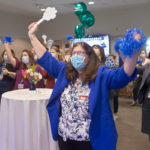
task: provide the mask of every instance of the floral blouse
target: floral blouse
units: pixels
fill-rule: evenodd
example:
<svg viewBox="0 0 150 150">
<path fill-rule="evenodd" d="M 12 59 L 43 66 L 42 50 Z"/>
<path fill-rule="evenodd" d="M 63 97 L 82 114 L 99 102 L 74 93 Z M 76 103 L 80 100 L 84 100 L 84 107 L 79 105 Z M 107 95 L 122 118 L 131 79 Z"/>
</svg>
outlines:
<svg viewBox="0 0 150 150">
<path fill-rule="evenodd" d="M 66 87 L 61 95 L 60 102 L 61 100 L 61 115 L 59 119 L 58 132 L 59 135 L 62 136 L 64 141 L 65 141 L 68 139 L 79 141 L 89 141 L 89 129 L 90 123 L 89 106 L 88 108 L 89 100 L 89 96 L 90 90 L 88 86 L 88 84 L 84 84 L 81 80 L 77 80 L 74 84 L 72 83 L 68 83 L 70 84 Z M 77 86 L 81 86 L 80 87 L 78 90 Z"/>
</svg>

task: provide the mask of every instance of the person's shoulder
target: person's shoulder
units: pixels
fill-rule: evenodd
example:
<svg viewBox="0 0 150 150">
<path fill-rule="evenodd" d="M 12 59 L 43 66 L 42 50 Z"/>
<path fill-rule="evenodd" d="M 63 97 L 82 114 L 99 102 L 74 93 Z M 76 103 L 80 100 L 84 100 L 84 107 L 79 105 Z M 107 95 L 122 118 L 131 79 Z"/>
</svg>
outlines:
<svg viewBox="0 0 150 150">
<path fill-rule="evenodd" d="M 99 74 L 102 75 L 107 73 L 105 72 L 109 72 L 110 68 L 109 69 L 106 65 L 102 65 L 98 67 L 98 76 Z"/>
<path fill-rule="evenodd" d="M 148 62 L 144 65 L 142 66 L 146 68 L 144 69 L 150 68 L 150 62 Z"/>
<path fill-rule="evenodd" d="M 99 71 L 102 71 L 110 69 L 105 65 L 100 65 L 98 68 Z"/>
</svg>

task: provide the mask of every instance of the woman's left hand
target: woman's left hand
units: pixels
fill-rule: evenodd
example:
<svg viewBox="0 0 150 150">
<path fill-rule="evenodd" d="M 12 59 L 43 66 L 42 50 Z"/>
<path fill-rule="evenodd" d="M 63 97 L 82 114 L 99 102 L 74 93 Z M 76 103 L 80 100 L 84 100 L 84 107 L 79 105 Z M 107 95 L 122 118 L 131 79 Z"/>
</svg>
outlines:
<svg viewBox="0 0 150 150">
<path fill-rule="evenodd" d="M 8 73 L 8 71 L 5 67 L 3 70 L 3 75 L 7 75 Z"/>
</svg>

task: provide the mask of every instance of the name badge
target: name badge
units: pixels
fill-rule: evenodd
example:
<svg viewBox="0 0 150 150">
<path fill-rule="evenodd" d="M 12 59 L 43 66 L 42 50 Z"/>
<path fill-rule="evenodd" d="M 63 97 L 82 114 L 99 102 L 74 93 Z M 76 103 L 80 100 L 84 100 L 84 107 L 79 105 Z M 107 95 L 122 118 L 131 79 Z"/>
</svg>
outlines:
<svg viewBox="0 0 150 150">
<path fill-rule="evenodd" d="M 85 101 L 86 101 L 90 98 L 87 96 L 80 96 L 79 95 L 78 100 L 82 101 L 80 100 Z"/>
<path fill-rule="evenodd" d="M 24 88 L 24 84 L 20 84 L 22 83 L 18 84 L 18 89 L 23 89 Z"/>
</svg>

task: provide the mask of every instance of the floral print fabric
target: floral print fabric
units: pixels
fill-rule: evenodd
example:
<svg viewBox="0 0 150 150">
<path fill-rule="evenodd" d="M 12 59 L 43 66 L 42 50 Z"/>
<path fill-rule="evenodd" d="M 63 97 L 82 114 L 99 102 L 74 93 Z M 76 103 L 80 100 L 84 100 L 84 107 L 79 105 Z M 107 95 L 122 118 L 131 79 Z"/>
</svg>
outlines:
<svg viewBox="0 0 150 150">
<path fill-rule="evenodd" d="M 90 119 L 88 103 L 89 101 L 88 97 L 89 97 L 90 90 L 87 84 L 82 83 L 81 80 L 77 80 L 73 85 L 73 83 L 69 83 L 69 85 L 65 88 L 63 93 L 61 95 L 61 99 L 60 97 L 61 103 L 61 115 L 59 119 L 58 132 L 59 135 L 62 136 L 64 141 L 65 141 L 68 139 L 79 141 L 89 141 L 89 131 Z M 76 88 L 79 86 L 81 88 Z"/>
</svg>

